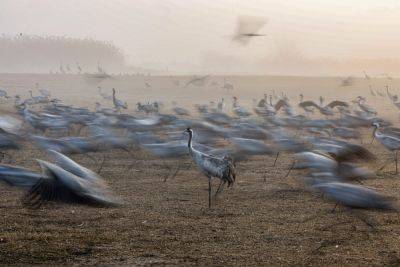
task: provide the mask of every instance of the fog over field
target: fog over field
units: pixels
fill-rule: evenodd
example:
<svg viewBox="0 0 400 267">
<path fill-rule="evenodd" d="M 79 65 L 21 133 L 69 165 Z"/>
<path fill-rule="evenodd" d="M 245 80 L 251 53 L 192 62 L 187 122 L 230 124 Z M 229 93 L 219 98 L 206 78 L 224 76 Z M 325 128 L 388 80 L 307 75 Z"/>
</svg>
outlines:
<svg viewBox="0 0 400 267">
<path fill-rule="evenodd" d="M 399 75 L 400 59 L 399 51 L 400 35 L 400 6 L 396 0 L 377 1 L 371 0 L 335 1 L 302 0 L 287 2 L 275 0 L 251 1 L 228 0 L 204 1 L 191 0 L 187 1 L 171 0 L 108 1 L 98 0 L 77 1 L 47 0 L 36 1 L 28 0 L 2 0 L 0 4 L 0 33 L 13 37 L 21 35 L 62 36 L 74 38 L 88 38 L 100 41 L 110 42 L 123 52 L 128 66 L 172 74 L 204 73 L 219 74 L 256 74 L 326 76 L 339 75 L 363 75 L 364 70 L 373 75 L 388 73 L 394 76 Z M 231 41 L 239 16 L 253 16 L 265 18 L 268 23 L 259 31 L 266 36 L 255 38 L 248 44 L 244 46 Z M 41 72 L 45 70 L 26 65 L 9 70 L 20 72 Z M 2 49 L 0 56 L 1 71 L 6 71 L 2 57 L 6 53 Z M 27 61 L 31 56 L 35 61 L 39 61 L 28 48 L 26 52 Z M 72 60 L 68 58 L 63 60 L 64 51 L 60 50 L 58 62 Z M 118 71 L 129 71 L 124 66 L 110 68 Z M 49 64 L 48 69 L 58 69 L 53 64 Z M 109 62 L 99 57 L 99 61 Z M 15 49 L 10 46 L 10 53 Z"/>
</svg>

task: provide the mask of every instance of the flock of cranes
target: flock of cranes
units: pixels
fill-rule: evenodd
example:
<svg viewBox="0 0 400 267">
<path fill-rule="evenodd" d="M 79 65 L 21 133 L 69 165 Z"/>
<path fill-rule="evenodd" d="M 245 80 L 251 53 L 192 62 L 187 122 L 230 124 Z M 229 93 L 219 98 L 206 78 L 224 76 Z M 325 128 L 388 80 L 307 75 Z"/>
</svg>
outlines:
<svg viewBox="0 0 400 267">
<path fill-rule="evenodd" d="M 363 146 L 362 135 L 368 132 L 384 147 L 393 153 L 397 173 L 397 153 L 400 148 L 400 129 L 391 126 L 389 122 L 379 117 L 377 111 L 369 105 L 366 97 L 360 96 L 351 101 L 335 100 L 327 104 L 322 96 L 317 103 L 306 99 L 302 93 L 299 99 L 291 99 L 284 94 L 278 96 L 274 91 L 259 100 L 254 99 L 252 110 L 241 105 L 237 97 L 233 97 L 231 109 L 227 105 L 225 97 L 209 105 L 196 105 L 198 114 L 179 106 L 175 101 L 169 110 L 164 103 L 158 102 L 144 104 L 138 103 L 135 113 L 129 112 L 127 102 L 118 99 L 114 88 L 109 92 L 99 87 L 98 92 L 103 102 L 110 102 L 114 108 L 104 108 L 97 102 L 95 110 L 67 105 L 60 100 L 52 98 L 49 90 L 40 90 L 37 96 L 30 90 L 30 98 L 23 100 L 18 95 L 14 99 L 15 115 L 0 117 L 0 151 L 11 158 L 10 150 L 25 149 L 26 142 L 32 143 L 38 148 L 48 153 L 54 159 L 54 163 L 38 160 L 42 174 L 16 166 L 0 165 L 0 180 L 12 186 L 23 187 L 27 190 L 23 203 L 32 207 L 37 207 L 48 201 L 53 201 L 101 206 L 114 206 L 123 203 L 109 188 L 100 176 L 105 160 L 96 159 L 96 152 L 106 153 L 111 149 L 117 149 L 131 157 L 133 167 L 138 150 L 162 159 L 181 159 L 190 156 L 194 164 L 208 180 L 208 206 L 212 208 L 212 178 L 221 181 L 214 197 L 222 192 L 225 186 L 231 187 L 240 176 L 236 167 L 242 160 L 250 160 L 254 155 L 271 156 L 275 158 L 274 165 L 279 164 L 279 154 L 293 154 L 294 161 L 287 174 L 300 170 L 308 170 L 301 180 L 310 191 L 320 191 L 322 195 L 338 204 L 351 208 L 378 209 L 394 209 L 393 203 L 374 190 L 363 185 L 363 180 L 374 177 L 374 172 L 360 166 L 360 162 L 368 162 L 376 160 L 375 156 Z M 83 167 L 67 156 L 74 154 L 83 154 L 99 166 L 96 172 Z M 164 181 L 177 175 L 181 167 L 179 161 L 176 166 L 168 166 Z M 387 90 L 386 96 L 396 109 L 398 98 Z M 12 98 L 3 90 L 0 97 L 12 103 Z M 377 97 L 377 92 L 371 91 L 371 98 Z"/>
</svg>

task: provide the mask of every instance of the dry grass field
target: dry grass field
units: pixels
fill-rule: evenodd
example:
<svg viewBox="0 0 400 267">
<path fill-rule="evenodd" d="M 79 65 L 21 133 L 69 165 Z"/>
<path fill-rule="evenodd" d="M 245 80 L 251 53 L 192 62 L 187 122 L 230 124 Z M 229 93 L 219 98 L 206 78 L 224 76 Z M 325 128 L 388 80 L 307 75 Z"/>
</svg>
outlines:
<svg viewBox="0 0 400 267">
<path fill-rule="evenodd" d="M 122 207 L 108 209 L 56 204 L 47 204 L 36 210 L 27 209 L 19 202 L 23 192 L 2 184 L 0 188 L 0 210 L 2 215 L 0 227 L 0 263 L 9 264 L 118 265 L 135 265 L 139 266 L 160 265 L 236 265 L 243 266 L 266 265 L 335 265 L 339 266 L 400 265 L 400 215 L 396 212 L 361 211 L 363 215 L 376 226 L 372 229 L 353 214 L 341 209 L 331 212 L 334 205 L 317 194 L 305 190 L 300 171 L 293 171 L 287 178 L 285 175 L 294 155 L 283 154 L 273 168 L 274 157 L 255 156 L 237 164 L 237 181 L 233 188 L 226 189 L 215 201 L 212 209 L 207 209 L 207 179 L 198 172 L 189 157 L 179 161 L 183 169 L 175 177 L 162 182 L 167 171 L 164 162 L 141 151 L 133 151 L 135 158 L 120 150 L 113 150 L 106 153 L 94 153 L 94 157 L 106 156 L 106 163 L 101 174 L 124 203 Z M 89 81 L 79 76 L 57 75 L 0 75 L 0 87 L 25 97 L 30 89 L 35 89 L 36 83 L 67 103 L 93 108 L 96 101 L 100 101 L 96 87 L 108 88 L 115 87 L 120 98 L 128 102 L 131 114 L 137 101 L 163 100 L 167 110 L 173 100 L 186 107 L 191 107 L 196 103 L 207 103 L 225 96 L 230 106 L 231 96 L 236 95 L 242 104 L 251 108 L 253 98 L 258 99 L 274 90 L 278 93 L 285 92 L 296 104 L 300 93 L 304 94 L 305 99 L 317 99 L 320 94 L 331 100 L 336 99 L 349 100 L 359 95 L 366 96 L 369 104 L 377 109 L 380 115 L 398 125 L 398 113 L 385 97 L 370 97 L 368 84 L 384 93 L 384 85 L 389 84 L 395 94 L 399 80 L 378 79 L 369 81 L 357 79 L 353 86 L 341 87 L 339 78 L 267 77 L 230 77 L 226 78 L 236 86 L 232 93 L 220 88 L 183 86 L 189 77 L 140 77 L 116 78 L 103 81 Z M 362 182 L 395 199 L 395 206 L 399 203 L 400 176 L 393 175 L 394 167 L 393 163 L 385 169 L 377 172 L 377 178 Z M 12 153 L 12 164 L 39 170 L 35 159 L 46 159 L 46 155 L 26 142 L 23 149 Z M 372 128 L 363 130 L 364 145 L 379 158 L 368 166 L 371 170 L 375 170 L 392 155 L 376 142 L 370 144 Z M 84 166 L 96 170 L 97 166 L 87 157 L 76 155 L 71 157 Z M 2 104 L 2 112 L 13 112 L 10 105 Z M 172 84 L 173 79 L 182 81 L 178 88 Z M 177 165 L 176 160 L 167 160 L 166 165 Z M 222 77 L 210 77 L 222 83 Z M 152 87 L 145 87 L 144 81 L 148 82 Z M 135 164 L 128 169 L 133 160 Z"/>
</svg>

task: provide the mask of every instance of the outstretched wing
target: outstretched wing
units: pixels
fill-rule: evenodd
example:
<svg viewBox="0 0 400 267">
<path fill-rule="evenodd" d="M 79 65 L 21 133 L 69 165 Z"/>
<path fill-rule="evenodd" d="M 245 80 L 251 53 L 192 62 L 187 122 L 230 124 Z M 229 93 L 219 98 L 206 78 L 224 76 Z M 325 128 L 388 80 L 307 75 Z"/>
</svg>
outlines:
<svg viewBox="0 0 400 267">
<path fill-rule="evenodd" d="M 319 107 L 315 102 L 311 101 L 306 101 L 299 103 L 299 106 L 303 108 L 310 107 L 314 107 L 319 108 Z"/>
<path fill-rule="evenodd" d="M 349 107 L 349 104 L 343 101 L 341 101 L 335 100 L 337 101 L 333 101 L 328 104 L 327 107 L 332 108 L 339 106 L 344 107 Z"/>
<path fill-rule="evenodd" d="M 37 183 L 37 181 L 41 179 L 42 175 L 41 174 L 30 171 L 30 170 L 18 167 L 5 165 L 0 165 L 0 181 L 3 181 L 8 184 L 12 186 L 25 187 L 30 187 Z"/>
<path fill-rule="evenodd" d="M 267 22 L 266 18 L 250 16 L 242 16 L 238 18 L 236 33 L 238 35 L 256 34 Z"/>
<path fill-rule="evenodd" d="M 285 100 L 281 99 L 275 104 L 275 110 L 278 111 L 279 111 L 280 108 L 284 106 L 288 106 L 288 104 Z"/>
</svg>

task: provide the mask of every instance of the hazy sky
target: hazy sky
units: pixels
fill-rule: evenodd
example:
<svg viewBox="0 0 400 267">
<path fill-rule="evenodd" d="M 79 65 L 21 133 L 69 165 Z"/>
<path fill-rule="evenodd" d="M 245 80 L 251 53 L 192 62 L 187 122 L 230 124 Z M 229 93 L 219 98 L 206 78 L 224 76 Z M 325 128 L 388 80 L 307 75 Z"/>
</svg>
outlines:
<svg viewBox="0 0 400 267">
<path fill-rule="evenodd" d="M 18 33 L 48 35 L 63 35 L 73 37 L 89 37 L 102 40 L 110 40 L 127 54 L 130 63 L 139 66 L 180 71 L 194 71 L 207 69 L 216 70 L 223 68 L 221 61 L 226 61 L 228 66 L 239 65 L 250 70 L 257 70 L 263 65 L 259 62 L 293 53 L 287 57 L 303 57 L 308 59 L 327 58 L 338 60 L 353 58 L 384 58 L 399 57 L 400 39 L 400 3 L 396 0 L 285 0 L 208 0 L 67 0 L 0 0 L 0 33 L 13 35 Z M 268 36 L 255 39 L 246 46 L 241 46 L 230 41 L 229 35 L 233 34 L 238 16 L 244 15 L 260 16 L 268 18 L 268 24 L 260 31 Z"/>
</svg>

